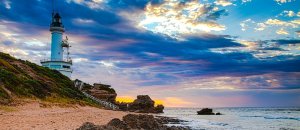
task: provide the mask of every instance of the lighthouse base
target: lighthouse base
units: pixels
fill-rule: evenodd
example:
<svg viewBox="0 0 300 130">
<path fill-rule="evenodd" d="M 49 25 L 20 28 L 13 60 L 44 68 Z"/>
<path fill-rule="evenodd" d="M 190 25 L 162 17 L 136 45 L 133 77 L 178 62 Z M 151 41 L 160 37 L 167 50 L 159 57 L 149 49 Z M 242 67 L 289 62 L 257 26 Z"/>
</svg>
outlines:
<svg viewBox="0 0 300 130">
<path fill-rule="evenodd" d="M 51 69 L 59 71 L 60 73 L 70 78 L 71 78 L 72 71 L 73 71 L 71 67 L 72 65 L 72 61 L 68 61 L 52 60 L 42 60 L 41 63 L 43 67 L 47 67 Z"/>
</svg>

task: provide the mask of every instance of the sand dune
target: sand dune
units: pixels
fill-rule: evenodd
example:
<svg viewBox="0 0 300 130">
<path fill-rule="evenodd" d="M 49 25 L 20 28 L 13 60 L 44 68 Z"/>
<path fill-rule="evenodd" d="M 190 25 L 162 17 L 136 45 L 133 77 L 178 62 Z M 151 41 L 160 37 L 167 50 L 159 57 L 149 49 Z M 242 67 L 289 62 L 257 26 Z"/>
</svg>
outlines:
<svg viewBox="0 0 300 130">
<path fill-rule="evenodd" d="M 50 108 L 46 108 L 40 107 L 40 104 L 36 102 L 32 103 L 28 103 L 17 107 L 12 111 L 5 111 L 0 109 L 0 130 L 21 130 L 19 129 L 26 130 L 55 130 L 53 129 L 62 130 L 66 130 L 75 129 L 82 125 L 85 122 L 91 122 L 96 124 L 101 125 L 108 123 L 111 119 L 116 118 L 121 118 L 128 113 L 124 112 L 116 111 L 105 110 L 97 108 L 87 106 L 83 107 L 84 106 L 68 107 L 59 107 L 55 106 Z"/>
</svg>

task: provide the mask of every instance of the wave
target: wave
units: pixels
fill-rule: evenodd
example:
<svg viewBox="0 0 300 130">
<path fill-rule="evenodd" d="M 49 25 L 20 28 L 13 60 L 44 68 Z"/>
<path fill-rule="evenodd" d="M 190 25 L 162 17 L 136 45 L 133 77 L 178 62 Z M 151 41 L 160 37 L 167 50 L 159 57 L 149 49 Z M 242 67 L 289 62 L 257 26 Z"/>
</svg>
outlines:
<svg viewBox="0 0 300 130">
<path fill-rule="evenodd" d="M 239 116 L 242 117 L 252 117 L 256 118 L 259 117 L 257 118 L 271 119 L 284 120 L 295 120 L 300 121 L 300 118 L 292 117 L 277 117 L 263 116 Z"/>
<path fill-rule="evenodd" d="M 225 126 L 230 125 L 226 123 L 218 123 L 214 122 L 216 123 L 209 123 L 212 125 Z"/>
</svg>

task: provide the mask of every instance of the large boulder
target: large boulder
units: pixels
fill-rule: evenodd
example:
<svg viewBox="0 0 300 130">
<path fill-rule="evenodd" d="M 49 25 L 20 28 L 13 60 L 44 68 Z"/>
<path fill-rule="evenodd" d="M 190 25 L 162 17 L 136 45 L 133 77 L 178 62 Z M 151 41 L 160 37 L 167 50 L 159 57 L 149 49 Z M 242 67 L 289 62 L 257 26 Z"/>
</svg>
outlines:
<svg viewBox="0 0 300 130">
<path fill-rule="evenodd" d="M 137 99 L 135 99 L 133 103 L 129 106 L 129 109 L 134 110 L 143 110 L 150 109 L 154 107 L 154 103 L 156 103 L 147 95 L 139 95 L 138 94 Z"/>
<path fill-rule="evenodd" d="M 139 95 L 138 94 L 137 99 L 135 99 L 133 103 L 129 104 L 128 110 L 133 112 L 142 113 L 163 113 L 164 106 L 162 105 L 157 105 L 159 106 L 155 107 L 155 102 L 147 95 Z"/>
<path fill-rule="evenodd" d="M 209 108 L 203 108 L 205 109 L 201 109 L 200 111 L 197 111 L 198 115 L 215 115 L 213 112 L 213 110 Z"/>
<path fill-rule="evenodd" d="M 123 121 L 132 129 L 161 129 L 159 128 L 163 127 L 163 125 L 156 121 L 153 115 L 139 115 L 133 114 L 129 114 L 123 117 Z"/>
<path fill-rule="evenodd" d="M 117 129 L 128 129 L 126 123 L 117 118 L 115 118 L 111 120 L 107 125 L 108 126 L 113 127 Z"/>
</svg>

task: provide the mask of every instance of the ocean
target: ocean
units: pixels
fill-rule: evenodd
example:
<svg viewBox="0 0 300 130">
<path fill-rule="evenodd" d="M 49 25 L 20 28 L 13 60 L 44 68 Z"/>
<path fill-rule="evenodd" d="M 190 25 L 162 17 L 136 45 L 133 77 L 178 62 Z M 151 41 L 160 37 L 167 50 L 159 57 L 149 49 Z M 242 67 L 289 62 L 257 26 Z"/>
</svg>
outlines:
<svg viewBox="0 0 300 130">
<path fill-rule="evenodd" d="M 181 126 L 188 126 L 194 130 L 300 130 L 300 108 L 213 108 L 213 111 L 221 113 L 225 115 L 197 115 L 197 111 L 201 110 L 201 108 L 165 108 L 164 113 L 160 116 L 175 117 L 187 121 L 180 124 L 175 124 Z"/>
</svg>

